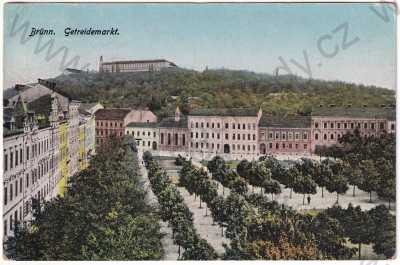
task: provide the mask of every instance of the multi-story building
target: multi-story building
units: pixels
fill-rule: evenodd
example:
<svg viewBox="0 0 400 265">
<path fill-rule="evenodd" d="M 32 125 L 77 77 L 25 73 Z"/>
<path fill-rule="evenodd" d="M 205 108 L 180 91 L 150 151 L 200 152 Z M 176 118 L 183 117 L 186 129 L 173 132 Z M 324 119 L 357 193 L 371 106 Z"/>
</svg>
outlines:
<svg viewBox="0 0 400 265">
<path fill-rule="evenodd" d="M 293 154 L 297 155 L 304 154 L 309 154 L 311 151 L 311 116 L 268 116 L 266 115 L 262 117 L 259 127 L 259 155 L 274 154 Z"/>
<path fill-rule="evenodd" d="M 103 58 L 101 55 L 99 63 L 99 72 L 117 73 L 120 72 L 132 72 L 155 71 L 159 71 L 164 68 L 178 67 L 172 62 L 168 61 L 164 59 L 146 60 L 129 60 L 121 61 L 103 62 Z"/>
<path fill-rule="evenodd" d="M 134 122 L 145 123 L 152 123 L 157 122 L 157 118 L 151 111 L 145 110 L 135 110 L 123 108 L 118 109 L 114 108 L 107 108 L 105 109 L 100 109 L 95 112 L 96 126 L 96 144 L 100 145 L 106 142 L 109 136 L 114 135 L 118 137 L 122 137 L 125 133 L 126 126 L 130 123 Z"/>
<path fill-rule="evenodd" d="M 332 106 L 327 108 L 321 107 L 315 108 L 311 115 L 306 116 L 298 115 L 269 115 L 253 109 L 195 109 L 185 116 L 180 113 L 178 107 L 175 112 L 175 116 L 167 117 L 158 123 L 144 124 L 131 124 L 126 133 L 135 133 L 142 151 L 151 150 L 160 155 L 181 155 L 203 159 L 208 159 L 218 154 L 228 160 L 255 159 L 263 155 L 274 154 L 305 156 L 312 155 L 318 146 L 328 146 L 339 143 L 339 138 L 348 132 L 358 129 L 363 137 L 379 135 L 384 132 L 395 133 L 395 111 L 393 107 L 371 108 L 339 108 Z M 156 143 L 158 143 L 158 149 L 154 148 Z M 158 129 L 158 141 L 156 138 Z"/>
<path fill-rule="evenodd" d="M 348 132 L 354 131 L 356 129 L 360 130 L 360 135 L 364 137 L 373 136 L 377 136 L 384 132 L 393 133 L 395 126 L 395 111 L 393 107 L 370 108 L 366 107 L 356 108 L 350 106 L 346 107 L 334 107 L 336 106 L 325 107 L 321 106 L 314 109 L 311 118 L 312 147 L 310 152 L 314 152 L 318 146 L 330 146 L 338 143 L 339 138 Z"/>
<path fill-rule="evenodd" d="M 159 142 L 158 144 L 159 136 L 159 131 L 158 124 L 154 122 L 150 123 L 144 122 L 132 122 L 127 125 L 125 132 L 128 135 L 132 135 L 136 139 L 137 147 L 139 151 L 144 152 L 150 150 L 154 151 L 158 150 Z"/>
<path fill-rule="evenodd" d="M 257 111 L 252 109 L 197 109 L 188 114 L 188 122 L 190 137 L 189 153 L 197 152 L 204 153 L 204 156 L 210 156 L 222 154 L 228 159 L 241 159 L 247 157 L 255 158 L 258 154 L 258 128 L 260 119 L 262 115 L 262 110 Z"/>
<path fill-rule="evenodd" d="M 79 141 L 79 134 L 75 131 L 79 130 L 78 108 L 80 103 L 72 100 L 50 90 L 48 94 L 39 93 L 35 97 L 35 93 L 28 90 L 46 90 L 41 86 L 33 85 L 29 88 L 25 88 L 21 91 L 17 90 L 17 95 L 13 97 L 13 102 L 4 110 L 3 137 L 3 184 L 4 188 L 3 207 L 4 235 L 3 240 L 12 233 L 16 222 L 24 223 L 32 218 L 32 209 L 44 201 L 63 194 L 68 178 L 78 170 L 71 167 L 71 160 L 75 160 L 77 168 Z M 74 156 L 70 154 L 71 150 L 77 150 Z M 70 136 L 76 134 L 76 139 Z"/>
</svg>

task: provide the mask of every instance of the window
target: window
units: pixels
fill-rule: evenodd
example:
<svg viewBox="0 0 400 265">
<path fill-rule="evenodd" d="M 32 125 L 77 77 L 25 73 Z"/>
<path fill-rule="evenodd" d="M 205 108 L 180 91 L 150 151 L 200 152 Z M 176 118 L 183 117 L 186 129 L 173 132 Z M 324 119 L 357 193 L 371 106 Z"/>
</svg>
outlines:
<svg viewBox="0 0 400 265">
<path fill-rule="evenodd" d="M 207 122 L 206 125 L 207 128 L 209 128 L 209 122 Z"/>
<path fill-rule="evenodd" d="M 194 123 L 197 125 L 194 127 L 198 128 L 198 122 Z"/>
<path fill-rule="evenodd" d="M 330 137 L 331 140 L 335 139 L 334 138 L 334 134 L 331 134 Z"/>
<path fill-rule="evenodd" d="M 195 127 L 194 126 L 193 122 L 191 122 L 191 128 Z"/>
<path fill-rule="evenodd" d="M 373 123 L 371 123 L 371 129 L 375 129 L 375 124 Z"/>
<path fill-rule="evenodd" d="M 324 129 L 328 128 L 327 127 L 327 123 L 325 121 L 324 125 Z"/>
<path fill-rule="evenodd" d="M 225 129 L 228 129 L 229 128 L 229 124 L 227 123 L 225 123 Z"/>
<path fill-rule="evenodd" d="M 316 132 L 315 136 L 315 140 L 318 140 L 318 134 Z"/>
<path fill-rule="evenodd" d="M 286 148 L 286 144 L 284 142 L 282 145 L 282 149 L 285 149 Z"/>
<path fill-rule="evenodd" d="M 316 121 L 315 126 L 315 128 L 318 128 L 319 125 Z"/>
<path fill-rule="evenodd" d="M 269 139 L 272 139 L 273 137 L 273 133 L 270 132 L 269 135 Z"/>
<path fill-rule="evenodd" d="M 331 123 L 330 126 L 333 130 L 334 127 L 334 123 Z"/>
<path fill-rule="evenodd" d="M 219 130 L 220 127 L 220 123 L 217 123 L 217 127 Z"/>
<path fill-rule="evenodd" d="M 197 149 L 199 146 L 197 141 L 195 145 Z"/>
<path fill-rule="evenodd" d="M 380 124 L 380 129 L 384 129 L 384 123 L 382 121 Z"/>
<path fill-rule="evenodd" d="M 269 143 L 269 149 L 272 149 L 273 148 L 273 144 L 271 143 Z"/>
<path fill-rule="evenodd" d="M 307 139 L 307 133 L 304 133 L 303 135 L 303 139 Z"/>
<path fill-rule="evenodd" d="M 242 126 L 243 131 L 244 130 L 246 129 L 245 124 L 242 125 Z"/>
<path fill-rule="evenodd" d="M 8 197 L 7 187 L 4 187 L 4 205 L 7 205 L 7 198 L 8 200 L 7 195 Z"/>
<path fill-rule="evenodd" d="M 171 135 L 172 134 L 168 133 L 168 138 L 167 142 L 168 140 L 167 144 L 170 145 L 171 143 Z"/>
<path fill-rule="evenodd" d="M 7 231 L 8 227 L 7 220 L 4 220 L 4 226 L 3 230 L 4 234 L 4 237 L 7 236 Z"/>
<path fill-rule="evenodd" d="M 253 135 L 253 141 L 257 140 L 256 139 L 256 135 L 254 133 Z"/>
<path fill-rule="evenodd" d="M 238 140 L 240 140 L 240 134 L 236 135 L 238 136 Z"/>
<path fill-rule="evenodd" d="M 212 124 L 212 128 L 214 128 L 215 127 L 213 122 Z"/>
<path fill-rule="evenodd" d="M 13 198 L 13 185 L 11 182 L 10 187 L 10 191 L 9 189 L 10 193 L 10 198 L 9 196 L 11 202 Z"/>
<path fill-rule="evenodd" d="M 304 144 L 304 149 L 307 149 L 307 144 Z"/>
<path fill-rule="evenodd" d="M 228 140 L 229 139 L 229 135 L 226 133 L 225 135 L 225 139 Z"/>
<path fill-rule="evenodd" d="M 235 128 L 235 124 L 233 122 L 232 127 L 234 130 Z"/>
<path fill-rule="evenodd" d="M 324 140 L 327 140 L 327 134 L 324 134 Z"/>
<path fill-rule="evenodd" d="M 354 129 L 354 123 L 351 123 L 350 125 L 351 129 Z"/>
<path fill-rule="evenodd" d="M 204 124 L 205 123 L 201 122 L 201 128 L 204 128 Z"/>
<path fill-rule="evenodd" d="M 221 134 L 217 133 L 217 139 L 220 139 L 220 135 Z"/>
<path fill-rule="evenodd" d="M 367 129 L 368 128 L 368 124 L 366 123 L 364 123 L 364 129 Z"/>
<path fill-rule="evenodd" d="M 18 180 L 16 180 L 15 183 L 15 197 L 19 196 L 18 195 Z"/>
<path fill-rule="evenodd" d="M 337 128 L 340 129 L 341 127 L 341 123 L 337 123 Z"/>
<path fill-rule="evenodd" d="M 395 125 L 393 124 L 391 124 L 391 130 L 395 130 Z"/>
<path fill-rule="evenodd" d="M 8 169 L 8 155 L 6 154 L 4 154 L 4 171 L 7 171 Z"/>
<path fill-rule="evenodd" d="M 27 146 L 26 149 L 26 159 L 29 160 L 29 146 Z"/>
<path fill-rule="evenodd" d="M 10 168 L 13 168 L 13 162 L 14 164 L 13 156 L 13 152 L 10 152 Z"/>
<path fill-rule="evenodd" d="M 174 144 L 177 145 L 178 145 L 178 135 L 179 134 L 175 133 L 174 138 Z M 149 141 L 149 143 L 150 143 L 150 142 Z"/>
<path fill-rule="evenodd" d="M 185 134 L 182 134 L 182 145 L 185 146 L 186 144 Z"/>
<path fill-rule="evenodd" d="M 347 129 L 347 122 L 345 122 L 344 125 L 344 129 Z"/>
<path fill-rule="evenodd" d="M 161 144 L 164 144 L 164 133 L 161 133 L 161 140 L 160 138 Z"/>
<path fill-rule="evenodd" d="M 279 143 L 276 143 L 276 149 L 279 149 Z"/>
<path fill-rule="evenodd" d="M 240 124 L 237 125 L 238 129 L 240 129 Z"/>
</svg>

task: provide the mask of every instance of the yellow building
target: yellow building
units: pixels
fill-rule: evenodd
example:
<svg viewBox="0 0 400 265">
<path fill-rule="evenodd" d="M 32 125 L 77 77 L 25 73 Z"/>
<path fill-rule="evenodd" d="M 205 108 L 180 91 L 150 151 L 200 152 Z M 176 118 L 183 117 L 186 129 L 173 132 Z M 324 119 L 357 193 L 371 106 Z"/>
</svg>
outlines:
<svg viewBox="0 0 400 265">
<path fill-rule="evenodd" d="M 79 169 L 81 170 L 85 169 L 88 165 L 88 162 L 86 158 L 85 137 L 85 129 L 86 125 L 85 123 L 81 123 L 79 127 Z"/>
<path fill-rule="evenodd" d="M 61 174 L 61 176 L 60 180 L 57 185 L 58 193 L 61 196 L 63 196 L 65 191 L 68 179 L 69 173 L 68 165 L 69 155 L 68 127 L 68 123 L 66 122 L 62 122 L 64 123 L 61 123 L 58 129 L 59 129 L 59 156 L 60 154 L 59 161 L 59 166 Z"/>
</svg>

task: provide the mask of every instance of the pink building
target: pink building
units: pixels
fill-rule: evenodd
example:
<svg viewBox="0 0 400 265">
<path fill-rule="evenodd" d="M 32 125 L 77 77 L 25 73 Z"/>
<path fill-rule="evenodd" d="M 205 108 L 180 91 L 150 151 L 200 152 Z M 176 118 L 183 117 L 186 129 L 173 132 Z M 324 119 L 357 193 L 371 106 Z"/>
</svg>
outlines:
<svg viewBox="0 0 400 265">
<path fill-rule="evenodd" d="M 303 154 L 311 154 L 311 116 L 263 116 L 259 126 L 259 143 L 260 155 L 273 154 L 294 154 L 298 155 Z"/>
<path fill-rule="evenodd" d="M 312 141 L 312 147 L 311 152 L 314 152 L 317 146 L 330 146 L 338 143 L 339 138 L 348 132 L 358 129 L 362 137 L 377 136 L 384 132 L 394 132 L 395 116 L 395 112 L 394 108 L 388 108 L 384 107 L 380 108 L 372 108 L 364 107 L 360 108 L 348 107 L 333 107 L 320 107 L 313 110 L 311 125 Z"/>
<path fill-rule="evenodd" d="M 151 111 L 145 110 L 133 110 L 125 108 L 110 108 L 106 109 L 101 109 L 97 110 L 95 114 L 96 126 L 96 144 L 98 145 L 104 143 L 109 136 L 114 135 L 118 137 L 122 137 L 125 133 L 126 126 L 130 123 L 135 122 L 146 122 L 148 123 L 157 122 L 157 118 Z"/>
</svg>

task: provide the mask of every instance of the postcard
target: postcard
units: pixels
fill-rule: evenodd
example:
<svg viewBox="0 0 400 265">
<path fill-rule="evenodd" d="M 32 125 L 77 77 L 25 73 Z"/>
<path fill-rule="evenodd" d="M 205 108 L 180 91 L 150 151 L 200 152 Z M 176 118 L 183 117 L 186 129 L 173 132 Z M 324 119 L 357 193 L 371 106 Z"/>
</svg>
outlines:
<svg viewBox="0 0 400 265">
<path fill-rule="evenodd" d="M 3 22 L 2 179 L 2 225 L 3 259 L 13 261 L 54 261 L 277 260 L 345 260 L 349 261 L 384 260 L 386 265 L 396 261 L 396 29 L 397 9 L 395 4 L 380 1 L 375 3 L 279 2 L 252 3 L 246 2 L 229 3 L 205 2 L 194 3 L 92 2 L 8 2 L 3 4 Z"/>
</svg>

